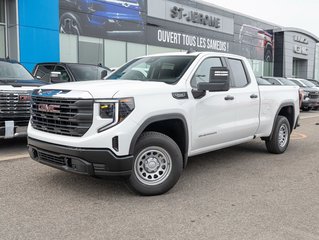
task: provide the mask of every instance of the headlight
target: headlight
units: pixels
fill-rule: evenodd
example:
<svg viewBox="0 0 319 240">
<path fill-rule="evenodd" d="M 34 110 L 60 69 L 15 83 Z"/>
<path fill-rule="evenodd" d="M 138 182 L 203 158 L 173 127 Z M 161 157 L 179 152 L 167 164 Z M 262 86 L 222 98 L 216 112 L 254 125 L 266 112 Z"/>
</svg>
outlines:
<svg viewBox="0 0 319 240">
<path fill-rule="evenodd" d="M 309 92 L 305 91 L 304 92 L 304 97 L 307 97 L 309 94 Z"/>
<path fill-rule="evenodd" d="M 99 100 L 95 101 L 99 104 L 99 115 L 101 119 L 105 119 L 106 123 L 106 125 L 98 129 L 98 133 L 106 130 L 112 127 L 121 122 L 130 115 L 130 114 L 134 109 L 135 107 L 134 98 L 122 98 L 124 99 L 110 100 Z"/>
<path fill-rule="evenodd" d="M 114 119 L 115 115 L 115 103 L 100 103 L 100 113 L 99 113 L 101 118 L 106 119 Z"/>
<path fill-rule="evenodd" d="M 132 98 L 127 98 L 125 99 L 120 99 L 119 102 L 119 122 L 121 122 L 134 110 L 135 106 L 134 99 Z"/>
</svg>

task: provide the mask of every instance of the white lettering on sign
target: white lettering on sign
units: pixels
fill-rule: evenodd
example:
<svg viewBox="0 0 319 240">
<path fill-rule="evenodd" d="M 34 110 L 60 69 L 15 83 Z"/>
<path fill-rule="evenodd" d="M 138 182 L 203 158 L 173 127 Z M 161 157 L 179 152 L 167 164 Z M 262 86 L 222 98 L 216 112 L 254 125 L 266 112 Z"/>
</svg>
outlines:
<svg viewBox="0 0 319 240">
<path fill-rule="evenodd" d="M 300 35 L 294 35 L 294 36 L 293 38 L 295 42 L 303 43 L 304 44 L 308 44 L 308 39 Z"/>
<path fill-rule="evenodd" d="M 159 42 L 166 43 L 174 44 L 176 45 L 189 47 L 205 49 L 216 51 L 229 52 L 229 43 L 227 42 L 209 38 L 192 35 L 174 32 L 172 31 L 163 30 L 159 29 L 157 32 L 157 39 Z"/>
<path fill-rule="evenodd" d="M 308 55 L 308 53 L 309 49 L 306 47 L 304 47 L 299 45 L 295 45 L 294 48 L 294 52 L 298 54 L 307 55 Z"/>
</svg>

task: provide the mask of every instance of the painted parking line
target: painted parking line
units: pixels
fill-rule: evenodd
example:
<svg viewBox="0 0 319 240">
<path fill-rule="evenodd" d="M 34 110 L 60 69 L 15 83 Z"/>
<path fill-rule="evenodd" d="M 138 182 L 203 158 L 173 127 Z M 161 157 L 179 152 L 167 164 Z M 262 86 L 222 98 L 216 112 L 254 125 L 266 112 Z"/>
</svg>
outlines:
<svg viewBox="0 0 319 240">
<path fill-rule="evenodd" d="M 307 138 L 307 135 L 300 133 L 294 131 L 291 135 L 290 139 L 293 140 L 299 140 Z"/>
<path fill-rule="evenodd" d="M 25 158 L 29 157 L 29 154 L 19 154 L 21 155 L 8 156 L 0 157 L 0 161 L 8 161 L 18 159 Z"/>
<path fill-rule="evenodd" d="M 303 116 L 301 116 L 300 119 L 306 119 L 315 118 L 319 118 L 319 114 L 315 114 L 317 115 Z"/>
</svg>

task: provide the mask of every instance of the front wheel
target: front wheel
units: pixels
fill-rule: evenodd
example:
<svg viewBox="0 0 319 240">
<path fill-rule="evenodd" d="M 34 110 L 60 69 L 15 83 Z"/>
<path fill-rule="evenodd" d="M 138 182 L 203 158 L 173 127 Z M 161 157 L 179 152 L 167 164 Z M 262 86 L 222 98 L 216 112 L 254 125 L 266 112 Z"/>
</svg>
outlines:
<svg viewBox="0 0 319 240">
<path fill-rule="evenodd" d="M 156 132 L 146 132 L 141 135 L 135 147 L 134 156 L 133 170 L 128 182 L 134 190 L 142 195 L 157 195 L 165 193 L 175 185 L 181 175 L 183 167 L 183 161 L 181 152 L 177 144 L 169 137 L 163 134 Z"/>
<path fill-rule="evenodd" d="M 290 126 L 289 122 L 287 118 L 283 116 L 278 116 L 276 121 L 275 123 L 274 130 L 271 137 L 267 140 L 266 141 L 266 145 L 268 152 L 278 154 L 284 153 L 287 148 L 290 140 Z"/>
</svg>

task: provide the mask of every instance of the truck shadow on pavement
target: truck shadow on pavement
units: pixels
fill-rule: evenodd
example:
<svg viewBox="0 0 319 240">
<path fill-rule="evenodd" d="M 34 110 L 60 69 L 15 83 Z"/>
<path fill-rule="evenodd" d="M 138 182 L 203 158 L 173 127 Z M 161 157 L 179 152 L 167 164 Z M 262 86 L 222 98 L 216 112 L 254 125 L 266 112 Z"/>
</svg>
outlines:
<svg viewBox="0 0 319 240">
<path fill-rule="evenodd" d="M 199 178 L 206 178 L 207 176 L 211 176 L 212 180 L 217 171 L 221 169 L 235 169 L 239 166 L 244 166 L 258 160 L 261 156 L 270 155 L 267 152 L 263 142 L 256 141 L 221 150 L 216 151 L 189 158 L 187 167 L 185 169 L 177 185 L 166 194 L 180 194 L 180 191 L 183 191 L 183 185 L 193 185 L 194 177 Z M 66 194 L 82 196 L 88 196 L 94 198 L 100 198 L 102 199 L 114 197 L 118 198 L 130 196 L 137 196 L 128 186 L 124 178 L 104 177 L 106 178 L 97 178 L 69 173 L 58 170 L 51 169 L 46 167 L 46 174 L 39 176 L 39 182 L 52 188 L 58 188 Z"/>
</svg>

